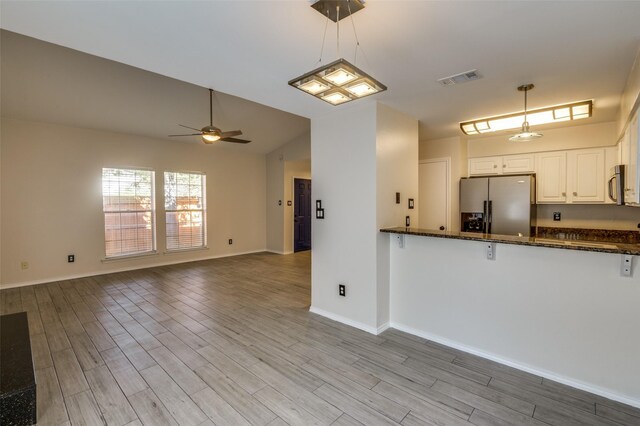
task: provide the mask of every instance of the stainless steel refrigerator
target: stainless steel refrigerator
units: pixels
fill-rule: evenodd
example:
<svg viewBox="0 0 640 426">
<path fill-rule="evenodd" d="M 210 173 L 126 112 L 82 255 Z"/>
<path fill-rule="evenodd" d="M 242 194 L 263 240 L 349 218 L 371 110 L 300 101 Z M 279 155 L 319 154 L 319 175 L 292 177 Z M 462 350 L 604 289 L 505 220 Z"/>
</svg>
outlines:
<svg viewBox="0 0 640 426">
<path fill-rule="evenodd" d="M 535 227 L 536 201 L 535 190 L 535 175 L 510 175 L 506 176 L 462 178 L 460 182 L 460 194 L 461 232 L 477 232 L 494 234 L 528 236 L 532 234 L 532 227 Z"/>
</svg>

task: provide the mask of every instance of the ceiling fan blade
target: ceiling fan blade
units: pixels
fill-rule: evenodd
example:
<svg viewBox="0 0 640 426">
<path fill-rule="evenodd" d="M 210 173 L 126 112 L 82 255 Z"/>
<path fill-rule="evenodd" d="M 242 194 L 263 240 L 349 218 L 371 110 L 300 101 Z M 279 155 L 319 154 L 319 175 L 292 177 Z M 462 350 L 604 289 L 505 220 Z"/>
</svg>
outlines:
<svg viewBox="0 0 640 426">
<path fill-rule="evenodd" d="M 221 134 L 221 138 L 223 139 L 229 137 L 237 136 L 242 135 L 242 131 L 238 130 L 233 130 L 235 131 L 222 132 Z"/>
<path fill-rule="evenodd" d="M 228 138 L 221 138 L 220 141 L 236 143 L 246 144 L 252 142 L 248 140 L 239 139 L 231 137 L 226 137 Z"/>
<path fill-rule="evenodd" d="M 199 129 L 195 128 L 180 124 L 178 124 L 179 126 L 189 129 L 197 131 L 201 131 L 201 129 Z"/>
<path fill-rule="evenodd" d="M 172 135 L 168 135 L 168 137 L 174 137 L 191 136 L 200 136 L 203 134 L 201 133 L 196 133 L 192 134 L 188 134 Z"/>
</svg>

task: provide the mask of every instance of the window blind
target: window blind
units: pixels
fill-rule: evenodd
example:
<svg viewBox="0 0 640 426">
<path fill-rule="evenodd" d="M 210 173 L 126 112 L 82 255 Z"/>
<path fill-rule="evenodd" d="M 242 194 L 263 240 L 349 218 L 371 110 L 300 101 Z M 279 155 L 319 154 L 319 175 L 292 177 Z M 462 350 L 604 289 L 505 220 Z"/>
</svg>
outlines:
<svg viewBox="0 0 640 426">
<path fill-rule="evenodd" d="M 166 244 L 167 250 L 176 250 L 206 247 L 206 241 L 206 176 L 202 173 L 164 172 L 164 181 L 166 226 Z"/>
<path fill-rule="evenodd" d="M 155 250 L 155 231 L 154 172 L 149 170 L 103 168 L 102 181 L 103 205 L 105 233 L 105 247 L 106 257 L 114 257 L 151 252 Z"/>
</svg>

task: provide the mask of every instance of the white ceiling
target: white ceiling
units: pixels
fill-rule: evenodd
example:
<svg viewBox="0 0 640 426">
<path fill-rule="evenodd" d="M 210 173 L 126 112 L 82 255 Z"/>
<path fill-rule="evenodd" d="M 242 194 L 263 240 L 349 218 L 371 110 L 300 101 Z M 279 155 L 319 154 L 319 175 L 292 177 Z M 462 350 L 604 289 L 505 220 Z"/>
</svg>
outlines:
<svg viewBox="0 0 640 426">
<path fill-rule="evenodd" d="M 358 65 L 389 87 L 388 91 L 360 102 L 380 101 L 421 120 L 421 139 L 459 135 L 458 121 L 522 110 L 522 96 L 514 89 L 525 82 L 537 85 L 529 98 L 530 108 L 594 98 L 594 116 L 589 122 L 615 120 L 621 94 L 640 41 L 640 2 L 526 1 L 398 1 L 369 0 L 364 10 L 353 16 L 364 55 L 358 54 Z M 132 1 L 106 2 L 2 1 L 0 27 L 201 86 L 209 87 L 308 118 L 320 117 L 347 106 L 332 106 L 288 86 L 287 81 L 315 67 L 318 60 L 326 20 L 304 1 Z M 477 68 L 484 79 L 452 87 L 438 86 L 437 78 Z M 341 21 L 341 54 L 348 60 L 353 60 L 354 38 L 350 20 Z M 337 59 L 335 25 L 330 21 L 323 63 Z"/>
</svg>

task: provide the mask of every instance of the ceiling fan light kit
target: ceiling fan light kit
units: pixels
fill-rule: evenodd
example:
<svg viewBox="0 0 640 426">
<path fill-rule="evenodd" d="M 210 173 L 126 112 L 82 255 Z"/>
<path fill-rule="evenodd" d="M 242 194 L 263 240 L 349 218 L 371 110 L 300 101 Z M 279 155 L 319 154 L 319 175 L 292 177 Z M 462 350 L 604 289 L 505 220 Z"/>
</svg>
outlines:
<svg viewBox="0 0 640 426">
<path fill-rule="evenodd" d="M 238 130 L 223 132 L 217 127 L 213 126 L 213 119 L 212 104 L 213 90 L 209 88 L 210 112 L 210 125 L 199 129 L 179 124 L 179 126 L 200 132 L 196 133 L 175 135 L 169 135 L 169 137 L 197 136 L 201 136 L 202 140 L 205 144 L 212 144 L 217 141 L 237 143 L 246 144 L 252 141 L 234 138 L 233 136 L 237 136 L 242 135 L 242 131 Z"/>
<path fill-rule="evenodd" d="M 318 98 L 333 105 L 338 105 L 387 90 L 386 86 L 343 58 L 315 69 L 289 81 L 289 85 Z M 310 6 L 329 19 L 337 23 L 337 40 L 339 53 L 339 21 L 344 18 L 364 8 L 363 2 L 359 0 L 319 0 Z M 356 53 L 359 46 L 356 33 Z"/>
</svg>

